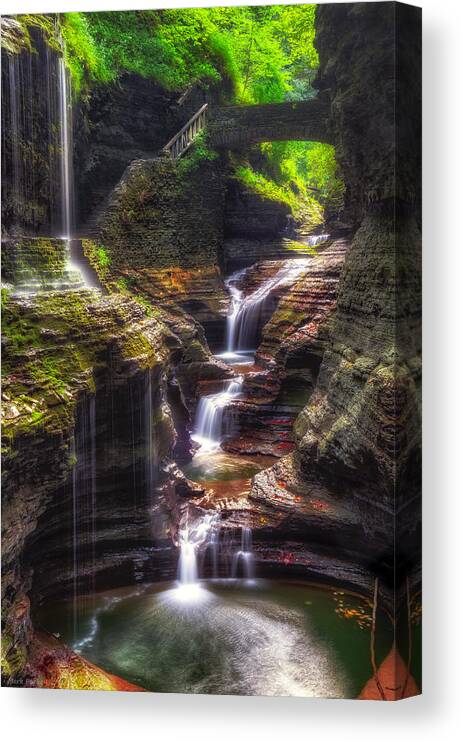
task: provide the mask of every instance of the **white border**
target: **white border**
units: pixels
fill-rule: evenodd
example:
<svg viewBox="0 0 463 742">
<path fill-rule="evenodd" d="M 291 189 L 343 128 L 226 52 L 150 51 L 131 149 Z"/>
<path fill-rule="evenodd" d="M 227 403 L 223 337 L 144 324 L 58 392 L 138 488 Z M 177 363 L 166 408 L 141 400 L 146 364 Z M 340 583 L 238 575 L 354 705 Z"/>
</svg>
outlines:
<svg viewBox="0 0 463 742">
<path fill-rule="evenodd" d="M 462 183 L 463 76 L 462 71 L 463 21 L 461 0 L 423 0 L 424 42 L 424 323 L 425 379 L 424 388 L 425 558 L 424 562 L 425 604 L 424 624 L 425 630 L 424 696 L 396 704 L 341 701 L 190 696 L 2 689 L 0 693 L 1 729 L 7 740 L 81 741 L 85 738 L 129 742 L 133 740 L 203 742 L 297 740 L 349 740 L 401 741 L 454 740 L 461 721 L 462 692 L 461 653 L 462 584 L 460 566 L 463 552 L 462 421 L 463 358 L 462 351 L 463 242 L 461 237 L 463 216 Z M 245 4 L 234 2 L 181 2 L 80 0 L 71 2 L 48 0 L 2 0 L 2 13 L 132 9 Z"/>
</svg>

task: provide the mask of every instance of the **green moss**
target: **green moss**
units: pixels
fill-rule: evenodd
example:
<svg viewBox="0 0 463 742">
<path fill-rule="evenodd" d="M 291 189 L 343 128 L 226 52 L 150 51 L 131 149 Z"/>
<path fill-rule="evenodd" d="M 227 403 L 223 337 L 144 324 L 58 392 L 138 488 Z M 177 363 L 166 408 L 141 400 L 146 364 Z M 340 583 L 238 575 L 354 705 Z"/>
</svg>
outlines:
<svg viewBox="0 0 463 742">
<path fill-rule="evenodd" d="M 66 268 L 67 256 L 66 244 L 64 240 L 38 237 L 39 238 L 25 238 L 14 240 L 8 240 L 2 243 L 2 275 L 9 281 L 16 284 L 33 279 L 45 282 L 51 279 L 59 279 L 63 277 Z"/>
<path fill-rule="evenodd" d="M 152 306 L 148 300 L 144 296 L 133 294 L 133 298 L 144 310 L 147 316 L 147 317 L 160 316 L 160 310 Z"/>
<path fill-rule="evenodd" d="M 9 292 L 7 288 L 1 288 L 1 309 L 3 313 L 3 311 L 7 304 L 9 295 Z"/>
<path fill-rule="evenodd" d="M 177 167 L 177 172 L 180 177 L 183 177 L 200 167 L 198 166 L 206 161 L 215 161 L 218 157 L 218 153 L 210 148 L 207 143 L 207 139 L 205 133 L 201 132 L 195 139 L 194 143 L 187 154 L 182 157 L 178 162 Z"/>
<path fill-rule="evenodd" d="M 16 646 L 11 636 L 5 632 L 2 632 L 1 643 L 1 672 L 3 681 L 16 678 L 19 676 L 26 666 L 27 658 L 26 649 L 22 646 Z"/>
<path fill-rule="evenodd" d="M 147 338 L 142 332 L 137 332 L 129 335 L 125 340 L 122 347 L 122 354 L 124 358 L 137 358 L 139 361 L 142 368 L 150 367 L 154 358 L 154 350 Z"/>
<path fill-rule="evenodd" d="M 102 283 L 104 284 L 109 274 L 109 270 L 112 263 L 112 258 L 106 247 L 89 239 L 84 239 L 82 242 L 83 251 Z"/>
<path fill-rule="evenodd" d="M 315 247 L 310 245 L 293 240 L 289 240 L 285 243 L 287 248 L 287 249 L 292 251 L 299 252 L 306 254 L 309 254 L 314 256 L 317 255 L 317 251 Z"/>
</svg>

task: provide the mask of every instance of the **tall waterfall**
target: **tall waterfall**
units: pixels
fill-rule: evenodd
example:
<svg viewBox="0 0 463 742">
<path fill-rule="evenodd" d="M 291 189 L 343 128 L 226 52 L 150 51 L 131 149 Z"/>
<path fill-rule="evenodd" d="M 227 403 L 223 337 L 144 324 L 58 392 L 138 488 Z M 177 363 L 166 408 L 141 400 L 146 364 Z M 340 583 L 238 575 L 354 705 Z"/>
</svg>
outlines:
<svg viewBox="0 0 463 742">
<path fill-rule="evenodd" d="M 69 77 L 66 70 L 64 58 L 60 56 L 59 63 L 59 90 L 60 112 L 60 136 L 61 158 L 60 156 L 61 191 L 62 235 L 66 240 L 70 241 L 73 229 L 73 205 L 72 201 L 73 183 L 72 140 L 72 110 Z"/>
<path fill-rule="evenodd" d="M 213 394 L 201 397 L 198 406 L 195 419 L 193 440 L 200 445 L 199 453 L 210 453 L 219 449 L 222 441 L 223 435 L 224 413 L 227 406 L 231 400 L 239 396 L 242 389 L 243 379 L 242 375 L 237 377 L 227 382 L 223 391 Z"/>
<path fill-rule="evenodd" d="M 230 310 L 227 316 L 227 325 L 226 344 L 227 354 L 234 354 L 235 350 L 235 330 L 236 320 L 239 313 L 243 295 L 243 291 L 236 285 L 247 272 L 249 268 L 245 268 L 234 273 L 226 279 L 225 284 L 230 294 Z"/>
<path fill-rule="evenodd" d="M 96 436 L 96 400 L 94 395 L 88 395 L 79 406 L 74 434 L 71 441 L 70 452 L 72 471 L 72 565 L 74 634 L 78 631 L 79 599 L 81 589 L 94 591 L 94 577 L 96 569 L 96 527 L 97 485 Z"/>
<path fill-rule="evenodd" d="M 61 46 L 61 51 L 48 45 L 39 29 L 29 28 L 33 51 L 23 50 L 19 53 L 2 53 L 2 144 L 2 167 L 5 231 L 14 235 L 44 234 L 48 236 L 69 235 L 71 229 L 66 227 L 63 215 L 65 203 L 71 206 L 68 211 L 72 225 L 72 132 L 70 82 L 63 59 L 63 42 L 56 34 L 56 46 Z M 64 172 L 65 164 L 63 153 L 67 153 L 67 176 Z M 63 195 L 65 182 L 69 188 L 68 196 Z"/>
</svg>

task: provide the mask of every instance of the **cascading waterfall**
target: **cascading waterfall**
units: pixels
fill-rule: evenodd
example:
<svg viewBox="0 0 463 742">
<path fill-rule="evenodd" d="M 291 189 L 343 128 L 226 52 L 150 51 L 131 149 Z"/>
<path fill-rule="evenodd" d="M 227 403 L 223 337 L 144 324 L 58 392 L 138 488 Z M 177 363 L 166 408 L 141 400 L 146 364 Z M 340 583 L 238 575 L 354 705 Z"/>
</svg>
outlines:
<svg viewBox="0 0 463 742">
<path fill-rule="evenodd" d="M 320 234 L 318 235 L 313 235 L 308 237 L 307 243 L 310 247 L 314 247 L 328 240 L 330 236 L 329 234 Z"/>
<path fill-rule="evenodd" d="M 241 375 L 227 382 L 223 391 L 202 397 L 199 401 L 195 419 L 194 434 L 191 436 L 194 441 L 200 445 L 199 453 L 210 453 L 219 449 L 223 438 L 224 414 L 226 408 L 230 401 L 236 398 L 240 395 L 242 389 L 243 379 Z"/>
<path fill-rule="evenodd" d="M 198 561 L 198 550 L 206 544 L 213 534 L 218 521 L 218 513 L 207 513 L 190 524 L 187 519 L 186 525 L 180 529 L 178 537 L 179 551 L 180 549 L 177 577 L 177 587 L 174 592 L 174 597 L 181 601 L 194 601 L 203 596 L 199 578 Z"/>
<path fill-rule="evenodd" d="M 276 290 L 293 283 L 308 266 L 310 258 L 290 259 L 285 261 L 283 266 L 271 277 L 265 281 L 250 295 L 243 297 L 243 293 L 236 285 L 246 271 L 239 271 L 231 275 L 226 283 L 231 295 L 231 309 L 227 318 L 227 354 L 238 355 L 255 350 L 258 340 L 259 333 L 265 320 L 268 299 Z"/>
<path fill-rule="evenodd" d="M 238 315 L 242 301 L 243 295 L 243 291 L 236 286 L 249 269 L 245 268 L 234 273 L 226 279 L 225 284 L 230 294 L 230 310 L 227 316 L 226 353 L 232 357 L 235 353 L 235 331 L 236 319 Z"/>
<path fill-rule="evenodd" d="M 239 577 L 241 572 L 244 579 L 251 580 L 254 578 L 255 571 L 254 566 L 255 561 L 252 546 L 252 528 L 243 526 L 241 534 L 241 547 L 234 555 L 232 565 L 232 578 L 235 579 Z"/>
<path fill-rule="evenodd" d="M 243 299 L 243 292 L 237 285 L 248 269 L 237 271 L 228 278 L 226 282 L 231 298 L 231 307 L 227 319 L 227 352 L 218 356 L 241 364 L 248 362 L 248 354 L 254 352 L 265 315 L 267 300 L 275 290 L 294 282 L 307 268 L 311 258 L 287 260 L 276 274 L 262 283 L 252 294 Z M 209 453 L 219 450 L 223 439 L 224 415 L 226 408 L 231 401 L 239 396 L 242 391 L 243 377 L 238 376 L 225 384 L 225 388 L 220 392 L 202 397 L 199 401 L 195 419 L 194 432 L 191 438 L 200 445 L 198 453 Z"/>
</svg>

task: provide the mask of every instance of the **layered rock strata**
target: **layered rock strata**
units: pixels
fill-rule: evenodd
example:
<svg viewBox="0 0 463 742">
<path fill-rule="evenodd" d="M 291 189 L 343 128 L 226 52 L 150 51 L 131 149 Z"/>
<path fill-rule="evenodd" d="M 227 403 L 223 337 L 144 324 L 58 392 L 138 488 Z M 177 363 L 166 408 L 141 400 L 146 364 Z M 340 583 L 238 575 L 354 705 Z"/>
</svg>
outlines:
<svg viewBox="0 0 463 742">
<path fill-rule="evenodd" d="M 195 375 L 186 369 L 196 369 L 197 378 L 226 373 L 208 352 L 196 325 L 182 317 L 171 317 L 171 326 L 158 316 L 150 316 L 144 306 L 122 294 L 103 296 L 95 290 L 43 293 L 21 297 L 6 296 L 3 312 L 3 508 L 2 512 L 4 649 L 9 672 L 5 682 L 22 682 L 29 670 L 27 649 L 34 636 L 29 613 L 29 595 L 36 607 L 42 600 L 78 594 L 140 580 L 173 578 L 177 562 L 166 520 L 154 539 L 153 509 L 157 498 L 162 497 L 163 467 L 172 455 L 190 456 L 191 417 L 185 400 L 195 396 Z M 183 491 L 190 492 L 179 472 L 169 480 Z"/>
<path fill-rule="evenodd" d="M 414 573 L 419 562 L 420 430 L 420 289 L 419 176 L 419 75 L 414 76 L 419 55 L 416 45 L 417 9 L 383 3 L 373 6 L 352 4 L 319 7 L 317 43 L 320 53 L 319 89 L 331 105 L 330 124 L 347 187 L 347 205 L 354 220 L 360 225 L 346 258 L 339 287 L 332 334 L 322 362 L 314 392 L 296 423 L 296 450 L 287 463 L 303 486 L 322 487 L 360 514 L 363 560 L 391 586 L 397 578 L 401 597 L 403 572 Z M 261 498 L 269 473 L 256 475 L 251 496 Z M 296 492 L 295 480 L 282 478 L 290 492 Z M 406 103 L 405 84 L 410 82 L 410 97 Z M 347 548 L 341 538 L 339 549 Z"/>
<path fill-rule="evenodd" d="M 271 454 L 282 456 L 294 448 L 293 423 L 314 389 L 324 352 L 330 338 L 340 274 L 349 245 L 346 240 L 338 240 L 319 247 L 313 256 L 307 259 L 307 265 L 292 285 L 278 288 L 271 297 L 263 320 L 262 337 L 256 353 L 255 367 L 244 370 L 243 398 L 232 402 L 231 410 L 235 427 L 240 433 L 225 443 L 226 451 Z M 283 264 L 279 262 L 266 261 L 247 271 L 243 280 L 248 292 L 258 278 L 262 282 L 262 276 L 273 275 Z"/>
</svg>

